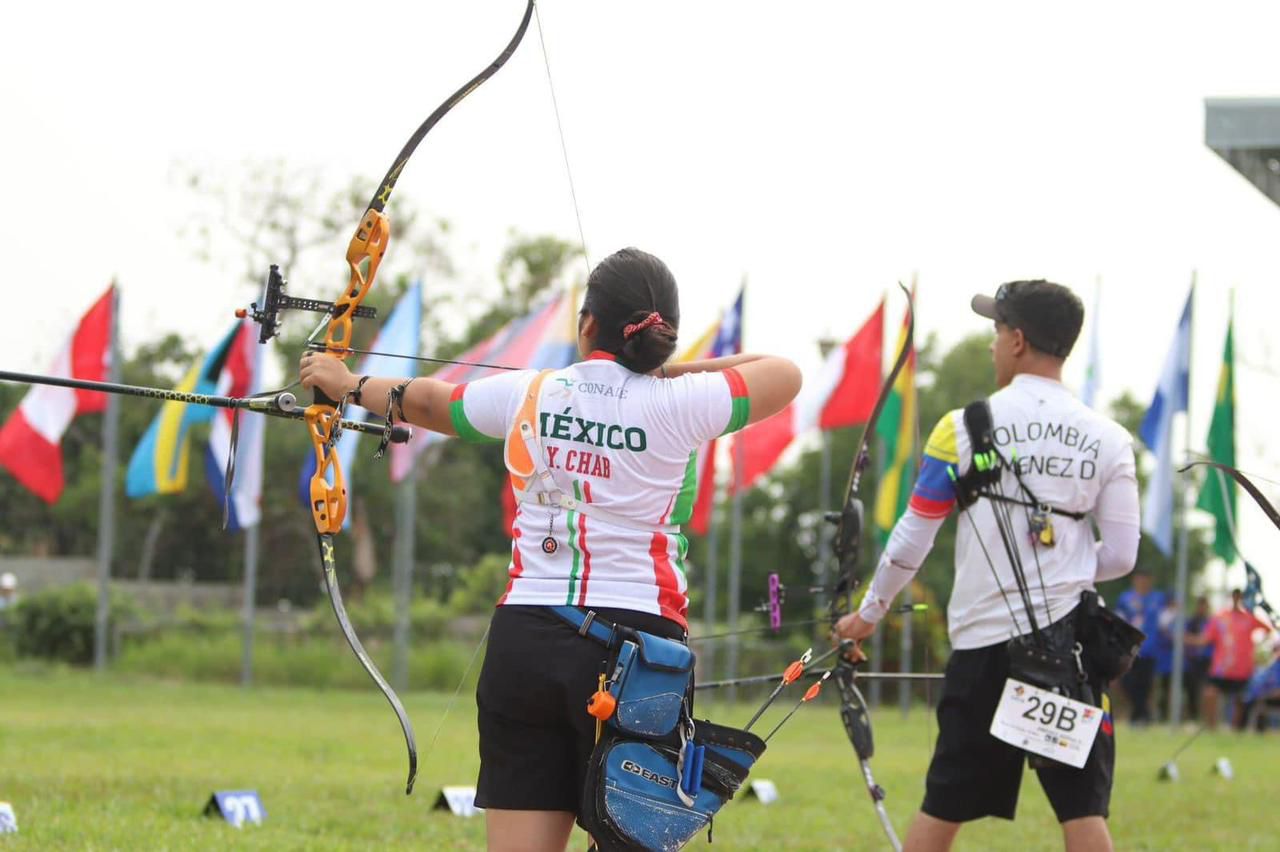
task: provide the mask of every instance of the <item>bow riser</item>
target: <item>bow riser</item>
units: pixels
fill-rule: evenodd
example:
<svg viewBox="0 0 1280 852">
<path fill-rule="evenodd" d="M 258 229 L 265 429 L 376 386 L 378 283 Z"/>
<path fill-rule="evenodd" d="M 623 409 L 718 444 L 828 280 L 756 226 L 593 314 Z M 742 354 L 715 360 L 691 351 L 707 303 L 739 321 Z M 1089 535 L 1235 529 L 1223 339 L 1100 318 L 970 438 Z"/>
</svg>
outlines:
<svg viewBox="0 0 1280 852">
<path fill-rule="evenodd" d="M 350 272 L 348 285 L 342 295 L 335 301 L 324 343 L 326 351 L 334 355 L 344 355 L 351 345 L 354 313 L 364 300 L 373 284 L 380 264 L 389 242 L 391 229 L 389 219 L 381 212 L 369 209 L 362 218 L 348 246 L 346 259 Z"/>
</svg>

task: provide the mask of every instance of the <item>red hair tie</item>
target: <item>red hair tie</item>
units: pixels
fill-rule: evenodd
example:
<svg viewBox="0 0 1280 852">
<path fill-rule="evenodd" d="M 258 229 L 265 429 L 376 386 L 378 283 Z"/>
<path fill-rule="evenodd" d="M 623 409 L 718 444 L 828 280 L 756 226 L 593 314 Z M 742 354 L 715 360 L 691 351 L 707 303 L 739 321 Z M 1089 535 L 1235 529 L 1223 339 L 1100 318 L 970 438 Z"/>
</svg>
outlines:
<svg viewBox="0 0 1280 852">
<path fill-rule="evenodd" d="M 629 339 L 635 334 L 652 326 L 659 325 L 666 325 L 665 321 L 658 312 L 654 311 L 649 314 L 643 320 L 638 323 L 625 325 L 623 329 L 623 335 L 624 339 Z"/>
</svg>

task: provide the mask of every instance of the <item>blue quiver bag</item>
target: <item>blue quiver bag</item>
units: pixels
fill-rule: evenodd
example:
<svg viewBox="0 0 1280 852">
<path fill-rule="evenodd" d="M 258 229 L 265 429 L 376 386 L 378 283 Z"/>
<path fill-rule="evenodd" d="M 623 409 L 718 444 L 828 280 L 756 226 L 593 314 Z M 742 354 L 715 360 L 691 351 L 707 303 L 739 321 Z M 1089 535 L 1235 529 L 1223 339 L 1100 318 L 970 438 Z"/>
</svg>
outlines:
<svg viewBox="0 0 1280 852">
<path fill-rule="evenodd" d="M 648 738 L 664 738 L 673 734 L 681 719 L 686 697 L 690 689 L 695 657 L 687 645 L 640 631 L 630 631 L 627 639 L 620 643 L 609 689 L 617 702 L 617 709 L 608 724 L 625 734 Z"/>
<path fill-rule="evenodd" d="M 712 818 L 745 782 L 753 764 L 764 753 L 766 743 L 753 733 L 693 719 L 691 715 L 694 655 L 684 643 L 607 622 L 592 611 L 556 606 L 552 610 L 582 635 L 593 639 L 609 650 L 607 688 L 615 703 L 588 763 L 578 822 L 591 835 L 599 852 L 676 852 L 703 830 L 710 830 Z"/>
<path fill-rule="evenodd" d="M 702 747 L 698 793 L 687 804 L 679 794 L 681 748 L 661 742 L 632 739 L 616 731 L 606 731 L 593 752 L 588 768 L 580 821 L 602 852 L 676 852 L 703 830 L 709 830 L 714 816 L 745 782 L 753 764 L 765 750 L 765 742 L 752 733 L 697 720 L 691 747 Z"/>
</svg>

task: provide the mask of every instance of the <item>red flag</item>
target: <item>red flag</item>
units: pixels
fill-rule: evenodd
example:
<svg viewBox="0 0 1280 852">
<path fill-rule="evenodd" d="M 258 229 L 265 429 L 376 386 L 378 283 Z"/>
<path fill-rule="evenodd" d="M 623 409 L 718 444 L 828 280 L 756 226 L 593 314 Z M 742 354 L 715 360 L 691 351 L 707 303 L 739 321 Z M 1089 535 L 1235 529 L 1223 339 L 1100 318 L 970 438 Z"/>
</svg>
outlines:
<svg viewBox="0 0 1280 852">
<path fill-rule="evenodd" d="M 706 535 L 709 531 L 714 501 L 715 483 L 715 456 L 717 441 L 713 438 L 699 452 L 699 468 L 697 474 L 697 492 L 691 516 L 688 525 L 691 531 L 698 535 Z"/>
<path fill-rule="evenodd" d="M 81 414 L 99 412 L 105 409 L 107 401 L 105 393 L 39 385 L 30 390 L 18 408 L 0 430 L 0 462 L 17 480 L 50 505 L 56 502 L 64 486 L 60 441 L 72 419 Z M 74 333 L 57 356 L 49 372 L 53 376 L 99 381 L 105 380 L 108 372 L 115 288 L 113 284 L 81 319 Z"/>
<path fill-rule="evenodd" d="M 741 442 L 734 453 L 741 453 L 741 473 L 734 486 L 735 490 L 751 487 L 759 477 L 768 472 L 795 438 L 813 428 L 830 429 L 867 422 L 879 392 L 883 352 L 883 329 L 885 305 L 883 301 L 858 331 L 847 341 L 829 354 L 818 376 L 806 381 L 799 397 L 781 412 L 742 431 L 735 440 Z"/>
<path fill-rule="evenodd" d="M 836 380 L 828 392 L 817 424 L 822 429 L 832 429 L 864 423 L 868 420 L 880 390 L 885 304 L 883 299 L 877 309 L 858 332 L 841 347 L 833 352 L 824 368 L 823 378 L 829 374 Z"/>
</svg>

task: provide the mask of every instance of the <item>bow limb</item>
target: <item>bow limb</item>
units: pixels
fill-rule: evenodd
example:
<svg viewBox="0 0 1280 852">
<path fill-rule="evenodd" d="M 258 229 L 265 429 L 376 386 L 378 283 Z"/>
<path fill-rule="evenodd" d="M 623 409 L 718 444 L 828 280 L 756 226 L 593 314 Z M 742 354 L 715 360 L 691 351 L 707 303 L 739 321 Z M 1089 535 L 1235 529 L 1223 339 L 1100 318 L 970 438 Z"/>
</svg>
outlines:
<svg viewBox="0 0 1280 852">
<path fill-rule="evenodd" d="M 834 677 L 841 699 L 841 717 L 844 727 L 857 756 L 864 782 L 881 825 L 892 848 L 897 852 L 901 852 L 902 848 L 884 804 L 886 792 L 875 780 L 870 763 L 871 757 L 875 754 L 868 704 L 856 684 L 856 668 L 842 656 L 835 666 Z"/>
<path fill-rule="evenodd" d="M 1211 467 L 1231 476 L 1249 495 L 1273 524 L 1280 530 L 1280 511 L 1272 504 L 1255 484 L 1243 472 L 1232 466 L 1209 460 L 1198 460 L 1190 463 L 1179 469 L 1178 473 L 1183 473 L 1198 465 Z M 1261 577 L 1257 571 L 1248 561 L 1244 560 L 1246 575 L 1246 586 L 1244 590 L 1244 603 L 1249 610 L 1259 607 L 1267 614 L 1276 628 L 1280 630 L 1280 618 L 1263 594 Z M 1232 527 L 1231 534 L 1234 540 L 1235 532 Z M 1239 547 L 1237 543 L 1236 548 L 1238 553 Z"/>
<path fill-rule="evenodd" d="M 348 284 L 329 310 L 329 320 L 321 323 L 308 339 L 310 345 L 324 329 L 323 347 L 316 346 L 318 357 L 347 358 L 351 353 L 353 321 L 374 283 L 378 269 L 390 239 L 391 225 L 384 211 L 401 173 L 419 144 L 443 116 L 502 67 L 522 41 L 533 13 L 533 0 L 528 0 L 524 15 L 513 37 L 496 59 L 439 105 L 408 139 L 372 197 L 348 245 L 346 256 L 349 273 Z M 340 530 L 347 510 L 347 494 L 342 469 L 335 447 L 340 428 L 342 401 L 334 400 L 317 390 L 305 414 L 316 463 L 310 486 L 311 511 L 316 528 L 322 571 L 333 610 L 346 640 L 359 661 L 395 711 L 405 739 L 408 756 L 407 794 L 412 792 L 417 770 L 417 752 L 413 728 L 398 696 L 370 658 L 351 625 L 339 589 L 333 539 Z"/>
<path fill-rule="evenodd" d="M 1229 475 L 1251 496 L 1271 522 L 1280 530 L 1280 512 L 1244 473 L 1232 466 L 1209 460 L 1198 460 L 1190 463 L 1179 469 L 1179 473 L 1185 472 L 1196 466 L 1207 466 L 1220 470 Z"/>
</svg>

